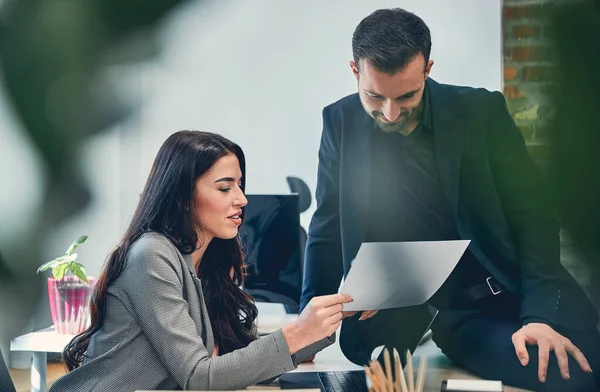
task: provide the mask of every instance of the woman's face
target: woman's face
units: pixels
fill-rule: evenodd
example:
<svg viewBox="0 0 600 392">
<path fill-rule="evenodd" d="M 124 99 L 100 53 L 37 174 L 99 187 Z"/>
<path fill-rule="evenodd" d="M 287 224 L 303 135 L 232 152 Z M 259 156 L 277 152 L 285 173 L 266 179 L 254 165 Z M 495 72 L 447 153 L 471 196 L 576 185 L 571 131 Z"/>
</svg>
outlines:
<svg viewBox="0 0 600 392">
<path fill-rule="evenodd" d="M 242 182 L 242 175 L 238 159 L 234 154 L 229 154 L 219 159 L 210 170 L 196 180 L 192 205 L 192 218 L 196 226 L 200 228 L 204 239 L 208 243 L 213 238 L 230 239 L 235 237 L 238 233 L 238 228 L 242 222 L 240 216 L 243 206 L 247 205 L 247 200 L 240 187 Z"/>
</svg>

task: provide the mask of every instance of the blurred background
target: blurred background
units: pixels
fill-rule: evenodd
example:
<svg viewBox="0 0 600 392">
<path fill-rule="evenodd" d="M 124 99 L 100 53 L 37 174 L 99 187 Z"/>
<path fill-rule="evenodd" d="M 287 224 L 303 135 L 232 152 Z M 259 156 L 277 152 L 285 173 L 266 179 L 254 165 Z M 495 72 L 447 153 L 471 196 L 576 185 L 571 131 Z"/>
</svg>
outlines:
<svg viewBox="0 0 600 392">
<path fill-rule="evenodd" d="M 559 96 L 576 106 L 569 90 L 560 90 L 561 50 L 571 47 L 571 40 L 556 42 L 556 33 L 566 21 L 555 21 L 556 10 L 573 1 L 507 0 L 399 0 L 395 1 L 327 0 L 282 1 L 272 0 L 131 0 L 127 2 L 112 0 L 0 0 L 0 315 L 0 347 L 5 358 L 10 358 L 8 347 L 11 337 L 51 325 L 45 281 L 34 273 L 40 264 L 64 253 L 69 244 L 82 233 L 90 237 L 77 251 L 89 275 L 98 276 L 105 257 L 120 239 L 134 209 L 157 150 L 169 134 L 182 129 L 200 129 L 220 133 L 241 145 L 247 156 L 247 193 L 289 193 L 286 176 L 303 178 L 314 196 L 322 107 L 356 91 L 356 83 L 350 69 L 352 32 L 360 20 L 377 8 L 400 6 L 420 15 L 431 29 L 433 45 L 431 57 L 435 62 L 431 76 L 439 82 L 503 91 L 510 109 L 541 169 L 553 179 L 553 192 L 568 205 L 578 202 L 566 200 L 583 183 L 565 184 L 565 175 L 553 167 L 569 168 L 568 154 L 573 154 L 595 125 L 585 121 L 572 149 L 553 154 L 552 143 L 560 135 L 571 135 L 569 110 L 556 110 Z M 593 268 L 584 262 L 573 237 L 564 232 L 564 263 L 589 290 Z M 576 1 L 595 27 L 594 5 Z M 305 229 L 315 207 L 315 202 L 300 218 Z M 597 49 L 592 45 L 575 52 L 586 58 Z M 552 158 L 560 155 L 567 159 L 557 166 Z"/>
</svg>

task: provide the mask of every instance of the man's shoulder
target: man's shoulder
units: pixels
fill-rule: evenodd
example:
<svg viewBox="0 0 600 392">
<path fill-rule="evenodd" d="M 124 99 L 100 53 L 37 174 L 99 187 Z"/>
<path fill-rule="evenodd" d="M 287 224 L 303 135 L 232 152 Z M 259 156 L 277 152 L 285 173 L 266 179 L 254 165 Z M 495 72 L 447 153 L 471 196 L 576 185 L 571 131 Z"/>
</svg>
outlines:
<svg viewBox="0 0 600 392">
<path fill-rule="evenodd" d="M 360 109 L 362 108 L 359 97 L 358 93 L 354 93 L 346 96 L 328 105 L 324 109 L 324 113 L 337 113 L 335 112 L 342 113 L 348 111 L 353 111 L 356 109 Z"/>
<path fill-rule="evenodd" d="M 439 94 L 451 99 L 457 99 L 464 103 L 480 104 L 489 102 L 492 98 L 500 93 L 497 91 L 491 91 L 482 87 L 477 87 L 457 85 L 439 83 L 429 79 L 429 83 L 432 89 Z"/>
</svg>

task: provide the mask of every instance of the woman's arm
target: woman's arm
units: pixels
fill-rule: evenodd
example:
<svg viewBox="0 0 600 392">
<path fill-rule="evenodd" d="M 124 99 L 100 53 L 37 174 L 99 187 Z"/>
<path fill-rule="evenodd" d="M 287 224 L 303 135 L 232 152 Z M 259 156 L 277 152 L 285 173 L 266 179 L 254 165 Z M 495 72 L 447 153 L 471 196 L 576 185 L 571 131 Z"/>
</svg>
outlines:
<svg viewBox="0 0 600 392">
<path fill-rule="evenodd" d="M 131 303 L 132 310 L 145 335 L 167 369 L 182 388 L 206 390 L 218 389 L 222 390 L 243 388 L 269 378 L 275 377 L 295 368 L 283 331 L 279 330 L 250 344 L 246 347 L 218 357 L 212 357 L 206 348 L 201 336 L 201 332 L 189 314 L 189 304 L 183 297 L 182 272 L 176 249 L 168 241 L 146 236 L 139 240 L 130 251 L 126 269 L 121 276 L 127 297 Z"/>
<path fill-rule="evenodd" d="M 131 249 L 126 269 L 120 277 L 133 312 L 145 335 L 167 369 L 181 387 L 188 389 L 218 390 L 240 389 L 277 376 L 294 369 L 298 364 L 292 360 L 292 353 L 300 359 L 321 349 L 330 343 L 321 338 L 334 334 L 341 320 L 342 303 L 350 300 L 347 296 L 339 294 L 313 299 L 296 321 L 264 337 L 252 342 L 248 346 L 214 358 L 207 350 L 201 336 L 202 330 L 196 324 L 189 314 L 189 304 L 183 297 L 183 271 L 178 259 L 178 252 L 168 240 L 150 236 L 141 238 Z"/>
</svg>

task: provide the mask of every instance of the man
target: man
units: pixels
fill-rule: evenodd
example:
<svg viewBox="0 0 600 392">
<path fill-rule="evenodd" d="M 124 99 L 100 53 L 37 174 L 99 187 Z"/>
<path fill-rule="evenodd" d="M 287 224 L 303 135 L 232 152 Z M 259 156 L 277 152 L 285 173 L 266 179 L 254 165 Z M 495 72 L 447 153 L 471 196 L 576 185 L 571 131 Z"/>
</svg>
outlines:
<svg viewBox="0 0 600 392">
<path fill-rule="evenodd" d="M 503 96 L 498 92 L 439 84 L 428 77 L 434 62 L 429 59 L 431 44 L 429 29 L 419 17 L 402 9 L 382 9 L 361 20 L 354 33 L 352 43 L 354 60 L 349 63 L 358 83 L 358 92 L 324 108 L 316 195 L 318 205 L 309 228 L 301 306 L 305 306 L 311 297 L 336 292 L 362 242 L 447 240 L 470 239 L 470 246 L 449 278 L 429 302 L 440 311 L 432 325 L 434 340 L 449 358 L 467 370 L 489 379 L 499 379 L 507 384 L 535 390 L 595 390 L 593 370 L 600 375 L 600 335 L 596 328 L 598 318 L 585 294 L 560 263 L 558 225 L 555 221 L 540 173 L 526 151 L 524 142 L 507 109 Z M 433 316 L 428 305 L 370 312 L 343 320 L 340 343 L 345 355 L 355 363 L 365 364 L 374 348 L 384 344 L 401 350 L 414 350 Z"/>
</svg>

